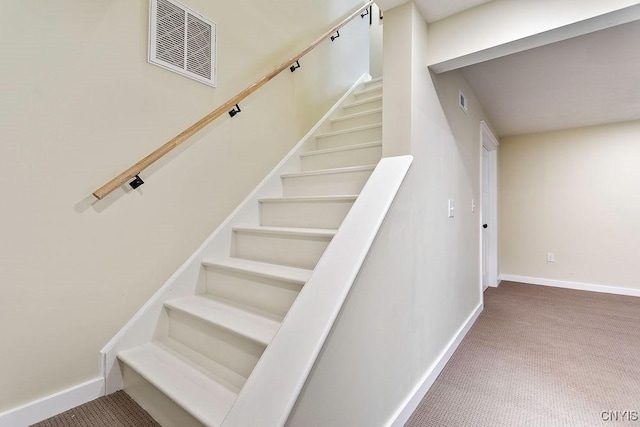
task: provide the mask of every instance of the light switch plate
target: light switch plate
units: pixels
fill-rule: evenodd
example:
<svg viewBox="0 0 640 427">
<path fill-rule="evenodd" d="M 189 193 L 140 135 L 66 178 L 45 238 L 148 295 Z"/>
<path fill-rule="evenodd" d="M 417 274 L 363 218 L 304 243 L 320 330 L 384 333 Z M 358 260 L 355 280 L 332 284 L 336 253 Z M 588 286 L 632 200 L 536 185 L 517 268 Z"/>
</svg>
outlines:
<svg viewBox="0 0 640 427">
<path fill-rule="evenodd" d="M 448 218 L 453 218 L 455 213 L 455 202 L 453 199 L 449 199 L 448 202 Z"/>
</svg>

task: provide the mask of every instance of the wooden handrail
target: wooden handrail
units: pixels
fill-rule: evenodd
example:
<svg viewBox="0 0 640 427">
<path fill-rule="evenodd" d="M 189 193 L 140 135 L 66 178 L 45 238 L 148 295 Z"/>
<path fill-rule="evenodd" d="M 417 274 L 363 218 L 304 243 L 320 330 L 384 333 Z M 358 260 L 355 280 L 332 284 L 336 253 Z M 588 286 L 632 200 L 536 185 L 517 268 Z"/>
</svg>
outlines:
<svg viewBox="0 0 640 427">
<path fill-rule="evenodd" d="M 351 14 L 299 52 L 232 98 L 151 153 L 92 193 L 98 199 L 102 199 L 119 187 L 134 177 L 199 131 L 214 120 L 227 112 L 257 90 L 301 58 L 373 4 L 373 0 L 368 2 Z"/>
</svg>

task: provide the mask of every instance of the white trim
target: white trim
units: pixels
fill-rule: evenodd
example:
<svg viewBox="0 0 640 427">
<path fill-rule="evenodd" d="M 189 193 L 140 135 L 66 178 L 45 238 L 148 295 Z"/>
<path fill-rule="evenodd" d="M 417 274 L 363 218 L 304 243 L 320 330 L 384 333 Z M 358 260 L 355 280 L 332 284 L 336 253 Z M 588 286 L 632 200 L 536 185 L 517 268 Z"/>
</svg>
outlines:
<svg viewBox="0 0 640 427">
<path fill-rule="evenodd" d="M 490 224 L 487 234 L 489 252 L 487 262 L 487 285 L 491 287 L 497 287 L 499 283 L 498 274 L 498 180 L 497 149 L 499 145 L 498 140 L 485 121 L 480 121 L 480 139 L 481 143 L 480 164 L 480 228 L 484 222 Z M 487 149 L 488 155 L 489 179 L 489 218 L 483 218 L 482 214 L 485 210 L 483 203 L 483 190 L 482 186 L 483 180 L 483 148 Z M 482 238 L 483 234 L 481 228 L 480 251 L 480 282 L 482 287 L 484 287 L 482 274 L 483 256 L 483 245 Z"/>
<path fill-rule="evenodd" d="M 483 309 L 483 305 L 481 302 L 471 314 L 453 337 L 437 359 L 426 372 L 423 378 L 412 391 L 394 414 L 386 425 L 392 427 L 402 427 L 413 413 L 419 404 L 433 384 L 461 342 L 475 322 Z"/>
<path fill-rule="evenodd" d="M 496 137 L 491 130 L 485 121 L 480 121 L 480 126 L 482 142 L 483 146 L 488 150 L 486 151 L 493 151 L 498 149 L 499 143 Z"/>
<path fill-rule="evenodd" d="M 541 278 L 540 278 L 503 274 L 499 277 L 502 280 L 534 285 L 538 285 L 595 292 L 612 294 L 629 296 L 640 297 L 640 289 L 635 289 L 623 287 L 615 286 L 594 284 Z"/>
<path fill-rule="evenodd" d="M 104 383 L 104 378 L 96 378 L 62 391 L 1 413 L 0 414 L 0 427 L 18 427 L 29 426 L 59 414 L 63 412 L 103 396 L 105 388 Z"/>
</svg>

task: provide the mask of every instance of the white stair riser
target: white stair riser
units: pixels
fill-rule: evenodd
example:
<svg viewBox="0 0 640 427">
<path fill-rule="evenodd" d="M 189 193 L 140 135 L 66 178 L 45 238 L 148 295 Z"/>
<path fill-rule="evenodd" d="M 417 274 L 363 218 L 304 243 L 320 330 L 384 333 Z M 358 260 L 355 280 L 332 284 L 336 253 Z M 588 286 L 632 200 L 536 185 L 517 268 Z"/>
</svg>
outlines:
<svg viewBox="0 0 640 427">
<path fill-rule="evenodd" d="M 353 172 L 317 175 L 289 177 L 283 179 L 283 192 L 285 197 L 308 196 L 319 196 L 334 195 L 359 194 L 372 172 L 371 170 Z"/>
<path fill-rule="evenodd" d="M 339 120 L 331 122 L 331 130 L 336 131 L 348 129 L 355 127 L 364 126 L 383 122 L 382 121 L 382 111 L 377 111 L 374 113 L 368 114 L 343 120 Z"/>
<path fill-rule="evenodd" d="M 320 137 L 316 137 L 317 147 L 318 150 L 341 147 L 356 144 L 378 141 L 382 140 L 382 126 L 377 126 L 372 128 L 350 132 L 342 133 L 335 135 Z"/>
<path fill-rule="evenodd" d="M 364 89 L 378 88 L 378 87 L 382 88 L 383 83 L 382 80 L 377 80 L 377 79 L 365 83 L 363 86 Z"/>
<path fill-rule="evenodd" d="M 164 427 L 201 427 L 204 425 L 197 420 L 141 376 L 134 370 L 124 363 L 120 362 L 125 392 L 157 421 Z"/>
<path fill-rule="evenodd" d="M 362 104 L 351 106 L 343 108 L 343 115 L 348 115 L 363 112 L 369 111 L 373 109 L 377 109 L 382 108 L 382 98 L 377 100 L 373 100 Z"/>
<path fill-rule="evenodd" d="M 353 204 L 353 201 L 302 202 L 265 202 L 261 203 L 261 225 L 266 226 L 337 229 L 340 225 Z"/>
<path fill-rule="evenodd" d="M 318 237 L 270 234 L 261 234 L 241 232 L 234 232 L 234 256 L 251 260 L 308 269 L 313 269 L 330 241 L 330 237 Z"/>
<path fill-rule="evenodd" d="M 382 86 L 378 87 L 372 86 L 373 87 L 368 87 L 362 88 L 366 91 L 362 92 L 358 91 L 356 92 L 354 97 L 356 101 L 360 101 L 363 100 L 368 99 L 382 95 Z"/>
<path fill-rule="evenodd" d="M 263 352 L 265 347 L 246 338 L 220 328 L 177 310 L 169 310 L 169 337 L 206 356 L 217 363 L 222 365 L 244 377 L 248 377 Z"/>
<path fill-rule="evenodd" d="M 168 337 L 162 337 L 159 341 L 165 347 L 178 354 L 183 358 L 207 373 L 211 376 L 217 379 L 219 383 L 228 389 L 237 394 L 240 390 L 246 381 L 246 378 L 234 372 L 187 346 Z"/>
<path fill-rule="evenodd" d="M 301 157 L 302 171 L 308 171 L 328 169 L 344 167 L 370 165 L 378 163 L 382 156 L 382 145 L 372 146 L 373 147 L 359 148 L 346 151 L 342 151 L 313 155 Z"/>
<path fill-rule="evenodd" d="M 236 271 L 206 267 L 206 289 L 209 294 L 272 313 L 278 316 L 284 316 L 297 296 L 303 285 L 261 277 Z"/>
</svg>

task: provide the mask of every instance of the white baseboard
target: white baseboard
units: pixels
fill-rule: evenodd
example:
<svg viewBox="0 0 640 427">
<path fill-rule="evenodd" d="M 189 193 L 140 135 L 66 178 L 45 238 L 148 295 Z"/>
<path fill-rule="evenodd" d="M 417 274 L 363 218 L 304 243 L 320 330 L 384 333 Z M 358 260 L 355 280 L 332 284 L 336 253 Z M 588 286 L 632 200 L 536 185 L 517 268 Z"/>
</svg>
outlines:
<svg viewBox="0 0 640 427">
<path fill-rule="evenodd" d="M 522 276 L 503 274 L 500 277 L 501 280 L 528 284 L 562 288 L 579 290 L 620 295 L 640 297 L 640 289 L 635 289 L 622 287 L 575 282 Z"/>
<path fill-rule="evenodd" d="M 412 391 L 386 425 L 390 427 L 402 427 L 413 413 L 419 404 L 433 384 L 445 366 L 484 308 L 481 302 L 467 319 L 450 341 L 445 349 L 443 350 L 438 358 L 427 371 L 423 378 Z"/>
<path fill-rule="evenodd" d="M 0 427 L 25 427 L 39 422 L 97 398 L 104 396 L 105 391 L 104 378 L 100 377 L 77 385 L 73 387 L 13 409 L 0 413 Z"/>
</svg>

